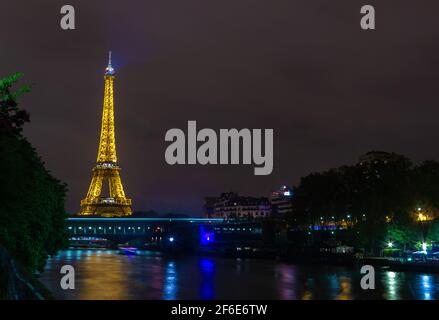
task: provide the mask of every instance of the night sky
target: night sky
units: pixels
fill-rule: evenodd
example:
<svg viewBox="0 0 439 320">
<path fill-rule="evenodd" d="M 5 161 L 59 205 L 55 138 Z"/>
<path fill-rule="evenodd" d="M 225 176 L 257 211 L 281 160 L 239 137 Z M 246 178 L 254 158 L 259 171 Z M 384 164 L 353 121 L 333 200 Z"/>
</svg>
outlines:
<svg viewBox="0 0 439 320">
<path fill-rule="evenodd" d="M 0 2 L 0 77 L 19 71 L 25 73 L 22 82 L 33 84 L 32 92 L 21 99 L 21 107 L 31 112 L 31 123 L 26 125 L 25 134 L 37 149 L 51 172 L 69 186 L 66 210 L 75 214 L 87 191 L 96 159 L 102 109 L 103 79 L 108 50 L 112 49 L 116 76 L 115 93 L 117 149 L 125 191 L 133 200 L 133 210 L 156 210 L 201 215 L 203 196 L 232 190 L 248 195 L 265 195 L 282 184 L 296 185 L 301 177 L 309 173 L 356 162 L 359 155 L 371 150 L 392 151 L 406 155 L 417 162 L 426 159 L 439 159 L 439 4 L 438 0 L 420 1 L 236 0 L 96 1 L 10 0 Z M 269 176 L 253 176 L 253 166 L 169 166 L 165 161 L 165 132 L 172 128 L 186 128 L 188 120 L 196 120 L 199 128 L 274 128 L 274 172 Z M 59 27 L 60 9 L 63 4 L 73 4 L 76 10 L 76 31 L 64 31 Z M 376 31 L 363 31 L 360 27 L 360 7 L 365 4 L 375 5 L 377 20 Z"/>
</svg>

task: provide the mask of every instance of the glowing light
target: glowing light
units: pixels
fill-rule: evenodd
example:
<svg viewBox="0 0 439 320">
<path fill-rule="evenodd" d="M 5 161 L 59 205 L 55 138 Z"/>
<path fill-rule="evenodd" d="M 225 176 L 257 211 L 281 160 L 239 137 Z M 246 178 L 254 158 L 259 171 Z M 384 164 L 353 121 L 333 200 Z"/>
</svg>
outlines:
<svg viewBox="0 0 439 320">
<path fill-rule="evenodd" d="M 392 248 L 393 247 L 393 243 L 392 242 L 388 242 L 388 244 L 387 244 L 389 248 Z"/>
<path fill-rule="evenodd" d="M 132 214 L 131 205 L 132 201 L 126 197 L 119 173 L 120 169 L 117 164 L 114 115 L 114 69 L 111 62 L 111 53 L 110 51 L 108 65 L 105 71 L 104 97 L 100 137 L 97 158 L 97 163 L 93 171 L 93 176 L 86 197 L 80 203 L 80 215 L 97 215 L 120 216 L 128 216 Z M 110 198 L 102 197 L 103 185 L 109 181 L 109 190 Z M 104 210 L 106 205 L 111 207 L 111 213 L 106 214 Z"/>
<path fill-rule="evenodd" d="M 174 237 L 170 237 L 169 240 L 170 242 L 174 242 L 175 238 L 174 240 Z"/>
<path fill-rule="evenodd" d="M 430 220 L 428 215 L 421 213 L 419 213 L 417 217 L 417 220 L 420 221 L 425 221 Z"/>
<path fill-rule="evenodd" d="M 111 51 L 109 51 L 109 60 L 108 65 L 105 70 L 106 71 L 105 74 L 108 75 L 113 75 L 115 72 L 114 68 L 112 67 L 111 56 Z"/>
<path fill-rule="evenodd" d="M 426 250 L 427 252 L 427 243 L 423 242 L 422 245 L 422 252 L 423 250 L 424 254 L 427 254 Z"/>
</svg>

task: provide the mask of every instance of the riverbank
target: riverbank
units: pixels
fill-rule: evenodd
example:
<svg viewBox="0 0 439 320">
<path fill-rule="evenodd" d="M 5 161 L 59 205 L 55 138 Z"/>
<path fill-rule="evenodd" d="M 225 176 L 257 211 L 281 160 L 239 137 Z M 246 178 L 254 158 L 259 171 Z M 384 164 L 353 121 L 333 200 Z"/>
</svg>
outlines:
<svg viewBox="0 0 439 320">
<path fill-rule="evenodd" d="M 399 259 L 386 258 L 378 257 L 367 257 L 359 259 L 358 258 L 358 262 L 363 265 L 371 265 L 380 267 L 387 268 L 392 271 L 405 271 L 410 272 L 433 273 L 439 273 L 439 263 L 430 261 L 420 262 L 416 262 L 406 261 Z"/>
<path fill-rule="evenodd" d="M 4 248 L 0 246 L 0 299 L 5 300 L 48 300 L 53 298 L 49 291 L 36 277 L 28 272 L 17 263 L 14 260 Z"/>
</svg>

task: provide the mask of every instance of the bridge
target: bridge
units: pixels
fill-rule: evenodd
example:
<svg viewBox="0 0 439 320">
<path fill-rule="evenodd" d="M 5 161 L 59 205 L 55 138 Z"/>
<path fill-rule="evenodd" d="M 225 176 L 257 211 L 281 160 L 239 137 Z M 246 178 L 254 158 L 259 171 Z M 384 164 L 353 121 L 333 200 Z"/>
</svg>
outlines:
<svg viewBox="0 0 439 320">
<path fill-rule="evenodd" d="M 224 219 L 220 218 L 117 218 L 95 217 L 71 217 L 67 219 L 67 230 L 71 245 L 98 243 L 106 241 L 117 244 L 135 241 L 148 245 L 154 245 L 161 246 L 165 245 L 186 246 L 196 243 L 207 243 L 213 241 L 213 226 L 224 223 Z"/>
</svg>

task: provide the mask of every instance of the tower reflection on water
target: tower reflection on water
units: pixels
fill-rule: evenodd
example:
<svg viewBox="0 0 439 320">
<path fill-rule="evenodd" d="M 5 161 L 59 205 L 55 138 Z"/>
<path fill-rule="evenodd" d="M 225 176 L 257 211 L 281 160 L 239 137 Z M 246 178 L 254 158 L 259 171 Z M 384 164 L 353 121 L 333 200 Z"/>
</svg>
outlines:
<svg viewBox="0 0 439 320">
<path fill-rule="evenodd" d="M 163 299 L 167 300 L 182 299 L 281 299 L 285 300 L 304 299 L 327 299 L 331 300 L 364 299 L 408 299 L 431 300 L 439 299 L 439 274 L 410 273 L 376 270 L 376 290 L 361 290 L 359 271 L 341 267 L 293 265 L 271 260 L 231 259 L 212 257 L 185 256 L 173 257 L 162 256 L 158 253 L 143 252 L 139 255 L 122 255 L 110 250 L 67 250 L 61 252 L 58 256 L 50 258 L 40 278 L 57 299 Z M 75 290 L 61 290 L 60 285 L 60 268 L 67 263 L 75 268 Z"/>
</svg>

